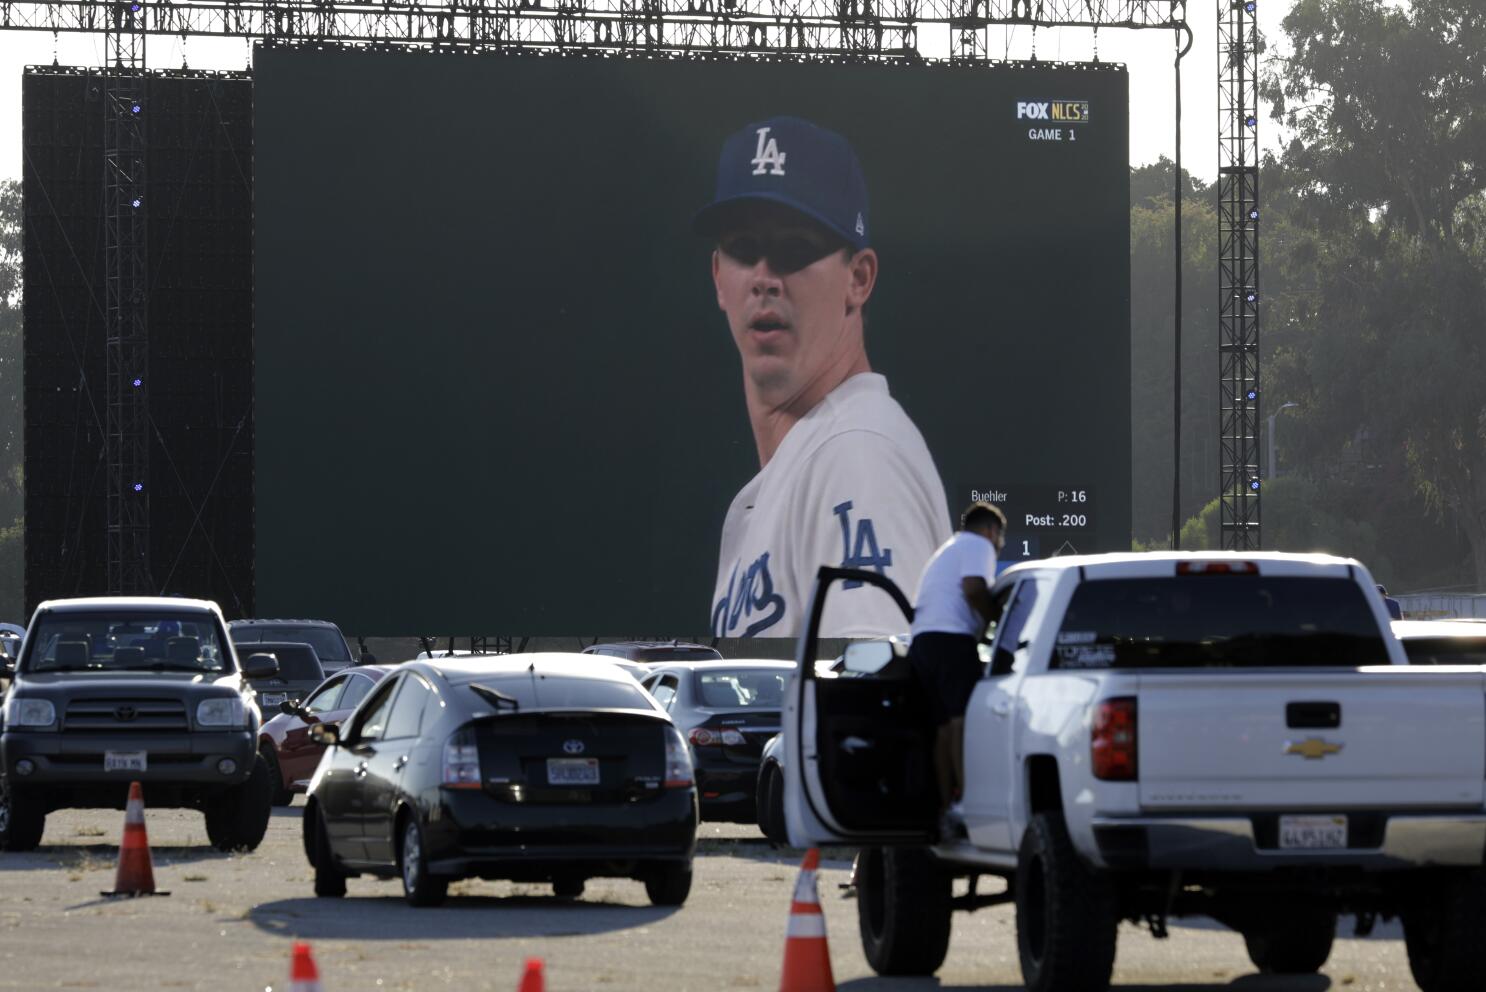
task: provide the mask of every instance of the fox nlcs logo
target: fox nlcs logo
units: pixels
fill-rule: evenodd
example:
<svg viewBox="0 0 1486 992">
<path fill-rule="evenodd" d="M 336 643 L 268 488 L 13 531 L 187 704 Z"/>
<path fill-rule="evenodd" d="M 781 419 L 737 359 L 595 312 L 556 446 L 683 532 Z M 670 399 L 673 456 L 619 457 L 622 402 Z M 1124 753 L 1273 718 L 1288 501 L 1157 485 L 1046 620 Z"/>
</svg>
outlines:
<svg viewBox="0 0 1486 992">
<path fill-rule="evenodd" d="M 750 161 L 754 166 L 753 175 L 785 175 L 784 167 L 787 155 L 779 150 L 776 139 L 769 137 L 770 127 L 762 127 L 757 130 L 758 140 L 755 157 Z"/>
<path fill-rule="evenodd" d="M 1087 101 L 1069 100 L 1057 100 L 1042 102 L 1016 102 L 1016 115 L 1018 120 L 1034 120 L 1064 123 L 1085 123 L 1089 121 L 1089 105 Z"/>
</svg>

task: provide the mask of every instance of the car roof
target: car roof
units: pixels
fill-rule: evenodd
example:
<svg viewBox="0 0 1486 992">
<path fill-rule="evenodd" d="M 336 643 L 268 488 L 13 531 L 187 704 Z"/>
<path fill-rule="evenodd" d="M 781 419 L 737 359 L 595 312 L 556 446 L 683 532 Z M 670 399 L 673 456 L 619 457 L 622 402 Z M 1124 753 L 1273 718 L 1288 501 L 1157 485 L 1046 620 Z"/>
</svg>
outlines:
<svg viewBox="0 0 1486 992">
<path fill-rule="evenodd" d="M 117 596 L 85 597 L 43 601 L 38 607 L 38 612 L 43 611 L 63 613 L 108 611 L 129 612 L 166 611 L 220 614 L 217 604 L 212 601 L 172 597 Z"/>
<path fill-rule="evenodd" d="M 1019 563 L 1008 568 L 1002 575 L 1020 575 L 1038 571 L 1064 572 L 1074 569 L 1081 569 L 1100 578 L 1149 575 L 1162 566 L 1183 562 L 1234 561 L 1264 563 L 1282 567 L 1274 571 L 1309 571 L 1313 569 L 1335 569 L 1340 575 L 1348 568 L 1361 566 L 1356 560 L 1323 554 L 1304 554 L 1284 552 L 1184 551 L 1154 551 L 1150 552 L 1125 552 L 1083 555 L 1070 555 Z"/>
<path fill-rule="evenodd" d="M 1486 623 L 1469 620 L 1438 619 L 1440 620 L 1396 620 L 1391 623 L 1393 633 L 1401 640 L 1429 638 L 1462 638 L 1486 640 Z"/>
<path fill-rule="evenodd" d="M 255 649 L 270 648 L 276 649 L 281 648 L 305 648 L 313 652 L 315 651 L 313 645 L 303 642 L 285 640 L 268 641 L 258 642 L 252 645 Z"/>
<path fill-rule="evenodd" d="M 627 641 L 604 642 L 583 648 L 585 653 L 601 648 L 615 648 L 657 650 L 671 649 L 692 650 L 704 650 L 715 651 L 716 649 L 710 646 L 694 642 L 674 640 L 656 641 L 636 641 Z"/>
<path fill-rule="evenodd" d="M 332 621 L 312 619 L 293 619 L 243 618 L 230 621 L 229 626 L 244 626 L 260 624 L 281 624 L 312 625 L 339 629 L 337 625 Z"/>
<path fill-rule="evenodd" d="M 795 662 L 772 659 L 724 659 L 722 660 L 684 660 L 652 664 L 652 673 L 664 669 L 671 670 L 680 669 L 697 671 L 716 670 L 784 670 L 793 671 L 797 667 Z"/>
<path fill-rule="evenodd" d="M 407 662 L 403 664 L 436 672 L 451 682 L 464 682 L 482 678 L 502 679 L 535 674 L 544 677 L 564 677 L 594 679 L 618 682 L 629 685 L 634 684 L 633 677 L 610 661 L 593 655 L 558 652 L 536 652 L 516 655 L 463 655 Z"/>
</svg>

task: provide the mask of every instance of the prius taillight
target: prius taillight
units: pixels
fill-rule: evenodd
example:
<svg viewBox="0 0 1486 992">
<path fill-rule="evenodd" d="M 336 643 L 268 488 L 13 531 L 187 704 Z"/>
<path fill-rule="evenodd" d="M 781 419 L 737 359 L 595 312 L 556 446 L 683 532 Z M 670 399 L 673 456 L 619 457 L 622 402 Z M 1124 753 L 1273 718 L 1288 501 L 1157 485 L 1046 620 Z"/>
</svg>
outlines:
<svg viewBox="0 0 1486 992">
<path fill-rule="evenodd" d="M 1126 697 L 1105 700 L 1099 703 L 1095 712 L 1091 736 L 1091 761 L 1093 773 L 1096 778 L 1109 781 L 1133 781 L 1137 779 L 1137 711 L 1135 697 Z"/>
</svg>

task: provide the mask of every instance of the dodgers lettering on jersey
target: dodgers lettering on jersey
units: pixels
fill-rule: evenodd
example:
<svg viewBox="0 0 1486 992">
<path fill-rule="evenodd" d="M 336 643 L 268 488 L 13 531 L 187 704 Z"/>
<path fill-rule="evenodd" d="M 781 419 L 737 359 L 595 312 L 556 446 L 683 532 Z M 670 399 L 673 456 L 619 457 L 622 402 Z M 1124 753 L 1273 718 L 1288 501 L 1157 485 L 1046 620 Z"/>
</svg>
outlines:
<svg viewBox="0 0 1486 992">
<path fill-rule="evenodd" d="M 902 409 L 888 394 L 885 378 L 868 372 L 847 380 L 790 430 L 771 461 L 740 491 L 729 510 L 723 530 L 718 573 L 710 619 L 712 633 L 718 637 L 798 636 L 819 567 L 824 564 L 879 572 L 911 595 L 924 565 L 949 532 L 947 507 L 942 483 L 922 437 Z M 884 636 L 905 631 L 909 624 L 886 593 L 859 582 L 847 582 L 831 592 L 821 627 L 821 636 Z"/>
</svg>

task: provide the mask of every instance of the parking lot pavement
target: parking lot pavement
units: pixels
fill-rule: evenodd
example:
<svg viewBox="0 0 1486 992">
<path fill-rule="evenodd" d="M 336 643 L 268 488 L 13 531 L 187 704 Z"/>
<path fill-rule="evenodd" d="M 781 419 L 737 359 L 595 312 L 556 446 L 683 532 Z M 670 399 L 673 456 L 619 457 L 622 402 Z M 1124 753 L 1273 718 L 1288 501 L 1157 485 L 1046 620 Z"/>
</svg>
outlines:
<svg viewBox="0 0 1486 992">
<path fill-rule="evenodd" d="M 265 843 L 252 855 L 223 856 L 207 848 L 201 815 L 165 809 L 147 813 L 157 883 L 170 897 L 106 901 L 98 892 L 111 888 L 123 815 L 114 811 L 64 811 L 50 816 L 42 848 L 31 854 L 0 854 L 0 989 L 200 990 L 258 992 L 286 989 L 291 940 L 311 940 L 327 992 L 398 990 L 514 990 L 528 955 L 546 959 L 548 988 L 559 992 L 778 989 L 786 917 L 799 853 L 772 850 L 750 827 L 704 824 L 692 896 L 681 910 L 653 908 L 638 882 L 597 880 L 576 903 L 555 900 L 547 886 L 460 882 L 446 906 L 415 910 L 401 901 L 398 883 L 352 879 L 347 900 L 315 900 L 300 843 L 298 807 L 276 812 Z M 1322 978 L 1278 979 L 1254 975 L 1237 934 L 1200 923 L 1173 927 L 1171 940 L 1159 942 L 1128 924 L 1122 932 L 1114 985 L 1125 992 L 1323 992 L 1395 992 L 1414 989 L 1396 927 L 1367 940 L 1340 939 Z M 857 944 L 855 905 L 837 891 L 849 872 L 847 860 L 827 857 L 820 876 L 835 976 L 843 992 L 974 989 L 1009 992 L 1020 987 L 1011 910 L 1003 907 L 957 916 L 948 960 L 936 980 L 881 979 L 872 975 Z"/>
</svg>

